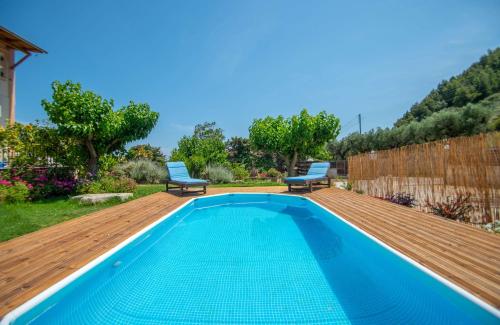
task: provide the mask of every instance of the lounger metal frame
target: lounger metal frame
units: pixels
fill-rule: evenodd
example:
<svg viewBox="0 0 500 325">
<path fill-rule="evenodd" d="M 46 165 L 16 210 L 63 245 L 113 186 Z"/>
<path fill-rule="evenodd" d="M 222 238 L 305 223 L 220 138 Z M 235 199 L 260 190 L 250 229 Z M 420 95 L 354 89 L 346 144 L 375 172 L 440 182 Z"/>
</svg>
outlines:
<svg viewBox="0 0 500 325">
<path fill-rule="evenodd" d="M 172 188 L 180 188 L 181 192 L 181 196 L 186 192 L 194 193 L 198 192 L 202 192 L 205 194 L 207 193 L 206 188 L 208 184 L 207 182 L 191 183 L 182 182 L 168 179 L 166 181 L 166 192 L 167 192 Z M 203 187 L 203 189 L 194 191 L 189 191 L 187 190 L 191 187 Z M 169 187 L 169 183 L 170 184 L 178 185 L 175 187 Z"/>
<path fill-rule="evenodd" d="M 312 192 L 312 185 L 325 185 L 329 188 L 330 186 L 331 188 L 331 178 L 326 176 L 325 177 L 315 178 L 317 179 L 303 180 L 285 180 L 285 183 L 288 184 L 288 192 L 292 192 L 293 189 L 292 186 L 301 186 L 301 188 L 305 188 L 304 187 L 308 188 L 309 192 Z M 328 182 L 324 184 L 323 183 L 324 181 Z"/>
</svg>

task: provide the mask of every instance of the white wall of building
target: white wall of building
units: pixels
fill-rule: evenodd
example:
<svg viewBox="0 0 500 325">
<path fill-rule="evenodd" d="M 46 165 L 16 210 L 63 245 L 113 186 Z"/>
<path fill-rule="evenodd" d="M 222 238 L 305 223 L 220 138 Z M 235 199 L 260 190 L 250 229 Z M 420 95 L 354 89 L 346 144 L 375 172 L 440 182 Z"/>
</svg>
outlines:
<svg viewBox="0 0 500 325">
<path fill-rule="evenodd" d="M 12 70 L 9 68 L 15 63 L 11 62 L 13 57 L 12 52 L 14 51 L 5 48 L 0 45 L 0 125 L 5 127 L 10 119 L 9 113 L 10 107 L 10 86 L 12 79 Z"/>
</svg>

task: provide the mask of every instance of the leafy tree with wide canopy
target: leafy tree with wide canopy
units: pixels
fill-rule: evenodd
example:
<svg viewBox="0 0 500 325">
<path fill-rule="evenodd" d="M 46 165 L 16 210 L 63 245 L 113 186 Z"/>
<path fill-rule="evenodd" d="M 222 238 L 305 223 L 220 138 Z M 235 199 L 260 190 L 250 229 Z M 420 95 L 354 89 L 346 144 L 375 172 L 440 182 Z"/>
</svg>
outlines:
<svg viewBox="0 0 500 325">
<path fill-rule="evenodd" d="M 295 175 L 295 166 L 299 158 L 314 157 L 319 155 L 324 156 L 325 144 L 338 136 L 340 129 L 340 124 L 339 119 L 332 114 L 327 114 L 324 110 L 315 116 L 309 114 L 307 110 L 303 109 L 300 114 L 287 118 L 280 115 L 277 117 L 268 117 L 261 119 L 255 119 L 249 129 L 251 143 L 257 149 L 278 154 L 284 159 L 289 175 Z"/>
<path fill-rule="evenodd" d="M 125 144 L 135 140 L 145 138 L 155 126 L 159 117 L 159 113 L 151 111 L 148 104 L 131 102 L 127 105 L 115 111 L 113 100 L 107 100 L 90 91 L 84 91 L 79 83 L 69 81 L 62 83 L 55 81 L 52 85 L 53 94 L 52 101 L 43 100 L 42 105 L 47 113 L 50 121 L 56 125 L 60 134 L 77 140 L 86 148 L 88 163 L 88 172 L 94 178 L 98 171 L 98 161 L 101 156 L 112 153 L 118 150 L 122 150 Z"/>
</svg>

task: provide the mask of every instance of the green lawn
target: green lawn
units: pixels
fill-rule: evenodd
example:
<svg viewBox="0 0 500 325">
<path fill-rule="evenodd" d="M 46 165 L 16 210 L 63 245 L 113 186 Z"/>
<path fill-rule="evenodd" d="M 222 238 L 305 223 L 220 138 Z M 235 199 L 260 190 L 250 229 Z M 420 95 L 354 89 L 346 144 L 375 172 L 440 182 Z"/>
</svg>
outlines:
<svg viewBox="0 0 500 325">
<path fill-rule="evenodd" d="M 0 204 L 0 242 L 49 226 L 87 214 L 122 203 L 118 200 L 93 205 L 85 204 L 81 204 L 67 198 L 51 198 L 53 199 L 42 200 L 31 203 L 31 202 L 16 204 Z M 134 199 L 164 190 L 165 186 L 161 184 L 156 185 L 142 185 L 138 186 L 134 193 Z"/>
<path fill-rule="evenodd" d="M 82 204 L 65 198 L 52 198 L 31 203 L 31 202 L 16 204 L 0 204 L 0 242 L 28 233 L 68 220 L 115 205 L 120 204 L 119 200 L 93 205 Z M 134 199 L 165 190 L 165 185 L 160 184 L 154 185 L 139 185 L 134 193 Z M 284 184 L 271 182 L 256 181 L 236 184 L 221 184 L 211 185 L 211 187 L 229 187 L 233 186 L 237 187 L 260 186 L 279 186 Z"/>
</svg>

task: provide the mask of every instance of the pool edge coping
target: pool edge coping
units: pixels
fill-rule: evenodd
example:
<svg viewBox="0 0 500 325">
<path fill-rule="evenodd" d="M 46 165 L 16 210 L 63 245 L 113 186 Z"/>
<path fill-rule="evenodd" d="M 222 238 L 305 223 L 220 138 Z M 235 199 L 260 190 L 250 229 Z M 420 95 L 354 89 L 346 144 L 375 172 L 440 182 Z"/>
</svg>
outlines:
<svg viewBox="0 0 500 325">
<path fill-rule="evenodd" d="M 185 202 L 179 206 L 124 240 L 114 247 L 95 258 L 74 272 L 63 278 L 42 291 L 38 294 L 9 312 L 2 318 L 0 318 L 0 325 L 6 325 L 11 324 L 17 319 L 34 307 L 50 297 L 75 280 L 139 237 L 196 200 L 205 198 L 229 195 L 270 195 L 294 197 L 306 200 L 319 207 L 329 213 L 383 247 L 443 284 L 465 298 L 479 306 L 494 316 L 500 319 L 500 309 L 497 308 L 435 272 L 392 247 L 342 217 L 325 206 L 311 198 L 306 196 L 282 193 L 250 192 L 234 192 L 232 193 L 223 193 L 194 197 Z"/>
</svg>

